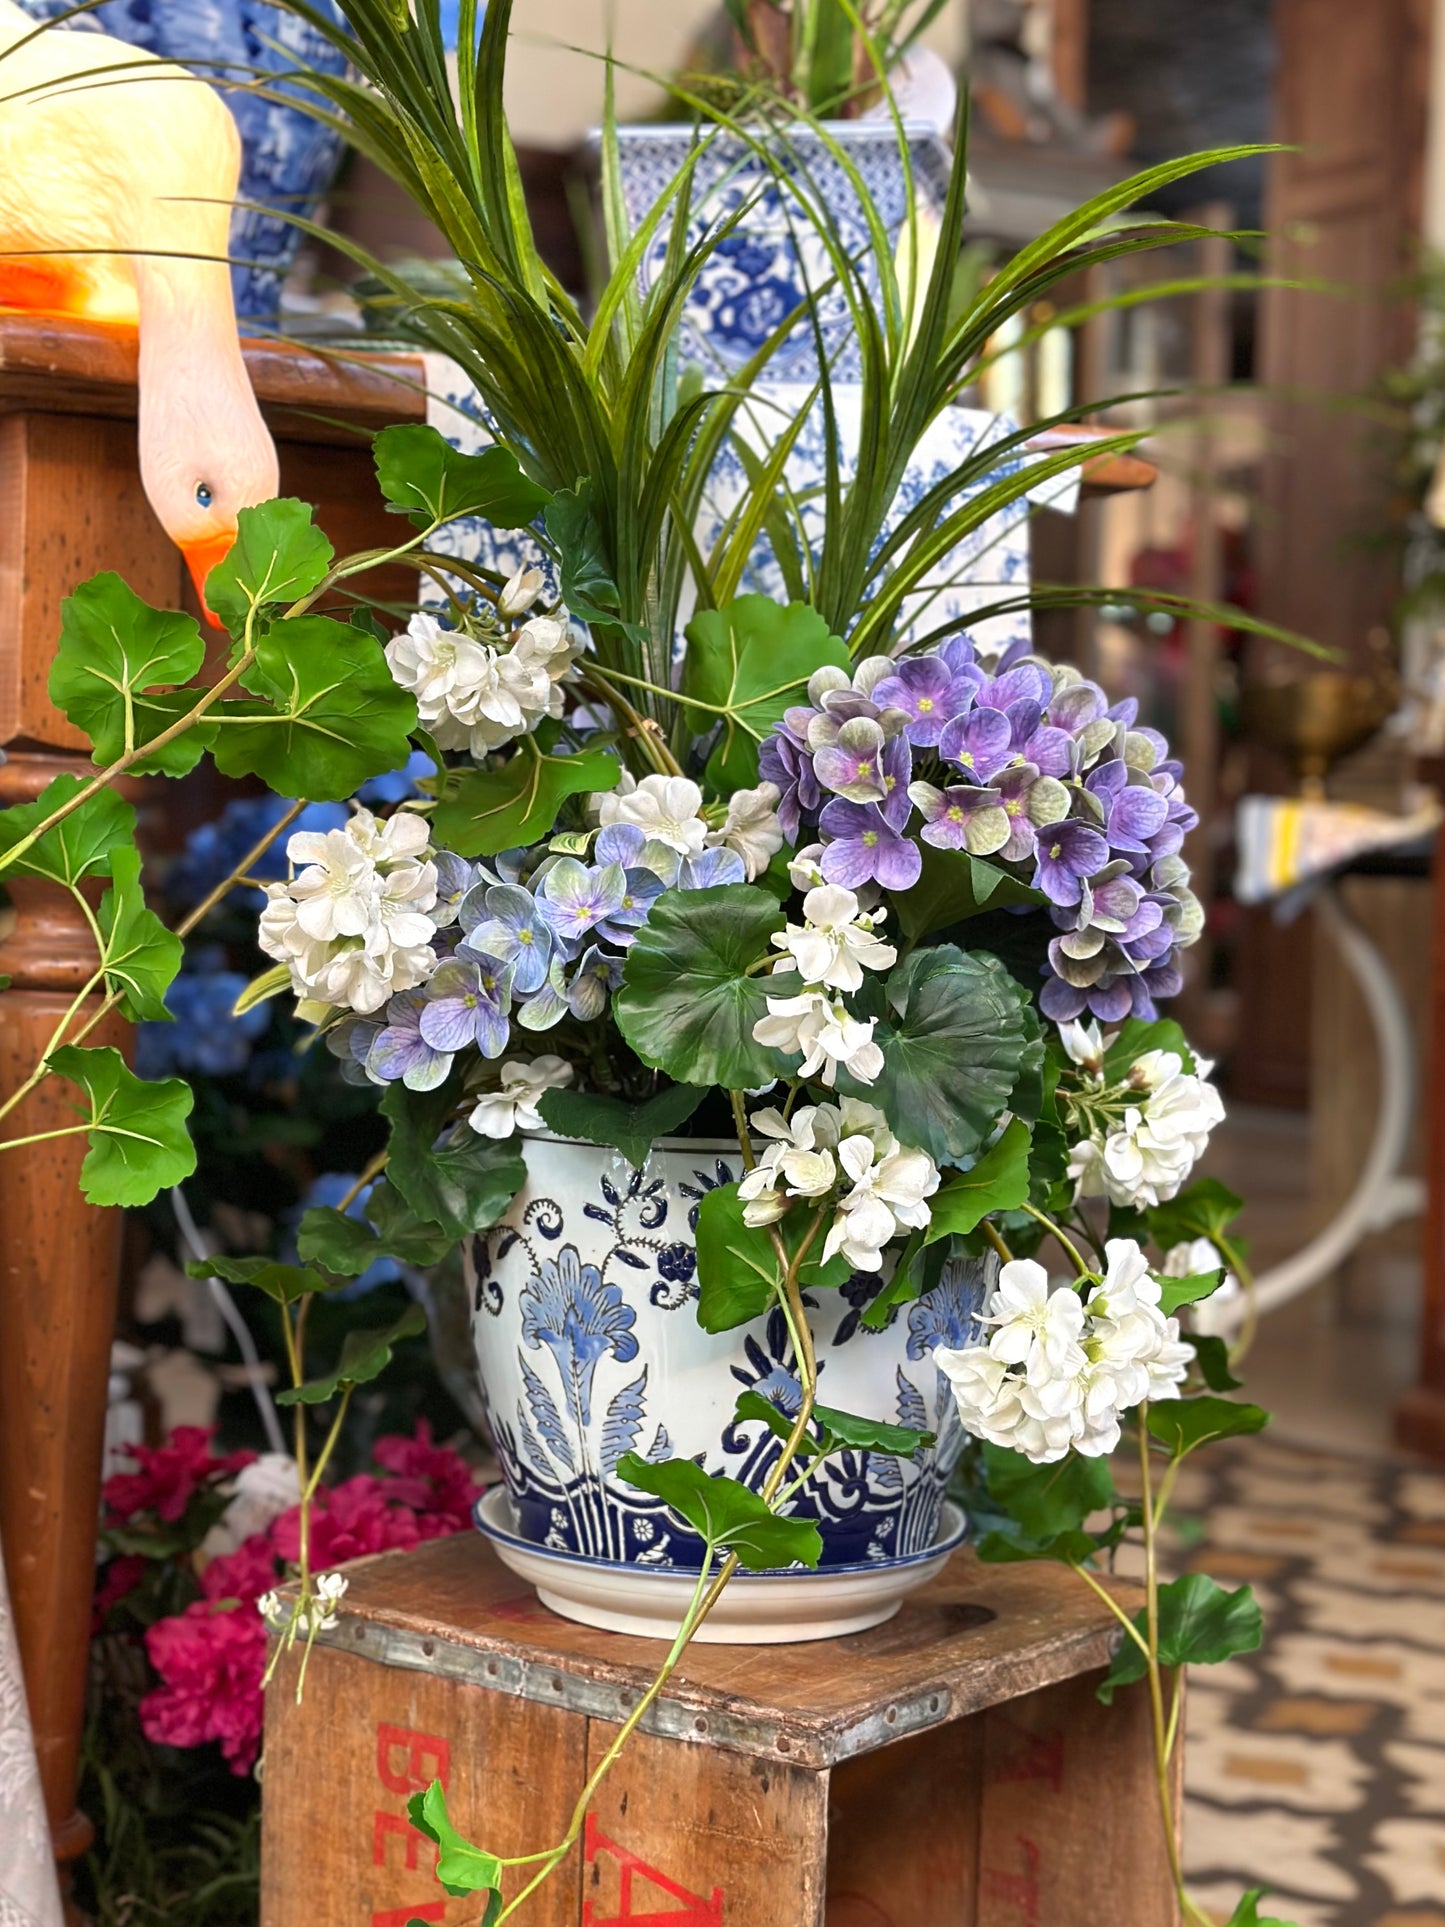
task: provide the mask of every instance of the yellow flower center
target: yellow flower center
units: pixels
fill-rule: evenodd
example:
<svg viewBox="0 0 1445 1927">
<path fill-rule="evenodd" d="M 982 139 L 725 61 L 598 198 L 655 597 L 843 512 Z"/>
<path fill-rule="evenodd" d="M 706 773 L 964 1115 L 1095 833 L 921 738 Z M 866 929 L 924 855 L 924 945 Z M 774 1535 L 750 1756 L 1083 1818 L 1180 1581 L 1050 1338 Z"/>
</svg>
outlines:
<svg viewBox="0 0 1445 1927">
<path fill-rule="evenodd" d="M 875 846 L 879 841 L 879 837 L 876 831 L 868 830 L 863 833 L 861 839 L 866 847 L 871 848 Z"/>
<path fill-rule="evenodd" d="M 934 700 L 925 696 L 919 698 L 917 704 L 917 709 L 920 714 L 930 713 L 935 707 Z"/>
</svg>

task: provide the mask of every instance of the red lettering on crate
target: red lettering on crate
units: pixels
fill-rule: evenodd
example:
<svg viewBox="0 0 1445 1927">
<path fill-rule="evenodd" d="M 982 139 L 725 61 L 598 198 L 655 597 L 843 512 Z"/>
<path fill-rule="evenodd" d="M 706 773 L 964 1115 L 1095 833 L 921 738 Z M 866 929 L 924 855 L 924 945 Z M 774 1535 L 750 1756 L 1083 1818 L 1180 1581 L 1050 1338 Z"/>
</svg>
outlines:
<svg viewBox="0 0 1445 1927">
<path fill-rule="evenodd" d="M 581 1927 L 723 1927 L 724 1890 L 716 1887 L 707 1901 L 674 1881 L 601 1833 L 591 1812 L 586 1817 L 584 1840 L 584 1865 L 592 1866 L 602 1855 L 614 1862 L 620 1873 L 619 1913 L 604 1916 L 594 1913 L 592 1900 L 584 1898 Z M 642 1879 L 671 1899 L 682 1903 L 681 1908 L 641 1911 L 634 1909 L 633 1879 Z"/>
<path fill-rule="evenodd" d="M 405 1795 L 424 1790 L 434 1780 L 439 1780 L 445 1785 L 449 1777 L 449 1743 L 442 1737 L 382 1723 L 377 1727 L 377 1772 L 382 1783 L 390 1792 Z M 402 1750 L 406 1756 L 400 1772 L 393 1764 L 393 1755 Z"/>
<path fill-rule="evenodd" d="M 1042 1780 L 1048 1782 L 1053 1793 L 1061 1791 L 1063 1781 L 1065 1737 L 1062 1729 L 1039 1735 L 1009 1721 L 1006 1716 L 999 1716 L 998 1726 L 1007 1737 L 1006 1756 L 989 1776 L 994 1783 Z"/>
<path fill-rule="evenodd" d="M 1024 1927 L 1040 1927 L 1040 1887 L 1039 1878 L 1040 1850 L 1034 1841 L 1020 1834 L 1017 1839 L 1023 1854 L 1026 1871 L 1017 1873 L 985 1868 L 981 1875 L 983 1892 L 988 1898 L 1017 1908 Z"/>
<path fill-rule="evenodd" d="M 370 1927 L 409 1927 L 410 1921 L 439 1922 L 445 1921 L 446 1905 L 444 1900 L 372 1913 Z"/>
<path fill-rule="evenodd" d="M 400 1837 L 404 1843 L 403 1865 L 409 1870 L 416 1870 L 418 1849 L 424 1846 L 435 1859 L 438 1851 L 437 1846 L 412 1826 L 409 1817 L 394 1814 L 378 1808 L 373 1814 L 373 1837 L 372 1860 L 374 1866 L 384 1866 L 387 1862 L 387 1837 Z"/>
</svg>

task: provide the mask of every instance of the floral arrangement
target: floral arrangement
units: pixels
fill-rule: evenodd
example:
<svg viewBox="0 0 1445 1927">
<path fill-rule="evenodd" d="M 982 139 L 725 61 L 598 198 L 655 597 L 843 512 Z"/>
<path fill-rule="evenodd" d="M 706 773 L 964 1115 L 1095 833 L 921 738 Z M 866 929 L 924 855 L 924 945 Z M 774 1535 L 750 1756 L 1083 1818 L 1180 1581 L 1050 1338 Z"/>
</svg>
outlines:
<svg viewBox="0 0 1445 1927">
<path fill-rule="evenodd" d="M 1221 1105 L 1177 1025 L 1158 1014 L 1201 923 L 1180 845 L 1194 821 L 1165 742 L 1078 673 L 1017 647 L 992 656 L 968 632 L 916 633 L 934 571 L 988 518 L 1083 458 L 1069 449 L 1022 461 L 1023 434 L 992 443 L 899 515 L 898 484 L 921 433 L 977 373 L 1001 324 L 1098 260 L 1175 241 L 1189 229 L 1113 218 L 1159 185 L 1234 151 L 1158 167 L 1094 199 L 972 292 L 955 287 L 966 172 L 958 165 L 934 251 L 877 244 L 864 274 L 817 205 L 809 215 L 859 339 L 866 443 L 846 480 L 836 453 L 806 519 L 782 479 L 788 449 L 816 404 L 833 420 L 828 368 L 706 553 L 694 536 L 706 483 L 771 352 L 810 317 L 790 315 L 725 389 L 677 368 L 671 345 L 688 286 L 732 222 L 691 225 L 687 166 L 635 236 L 620 213 L 614 128 L 601 144 L 612 275 L 585 315 L 547 275 L 519 203 L 501 101 L 508 4 L 461 5 L 458 114 L 434 13 L 345 4 L 353 77 L 311 79 L 449 238 L 472 278 L 465 298 L 431 299 L 369 261 L 415 338 L 454 357 L 477 386 L 495 442 L 466 455 L 423 426 L 388 427 L 374 440 L 378 488 L 402 526 L 388 551 L 339 559 L 300 501 L 243 510 L 234 549 L 206 580 L 206 603 L 232 637 L 225 672 L 206 685 L 196 622 L 148 607 L 113 575 L 81 585 L 65 606 L 50 694 L 93 743 L 97 770 L 0 815 L 0 867 L 99 901 L 94 972 L 0 1120 L 52 1074 L 76 1088 L 89 1147 L 81 1182 L 93 1203 L 141 1204 L 194 1168 L 184 1082 L 136 1077 L 115 1051 L 86 1043 L 102 1010 L 164 1023 L 185 937 L 239 886 L 260 894 L 258 942 L 274 962 L 237 1008 L 285 993 L 351 1082 L 375 1091 L 387 1141 L 338 1203 L 305 1212 L 295 1258 L 214 1258 L 198 1268 L 264 1293 L 281 1325 L 295 1433 L 295 1521 L 227 1554 L 212 1584 L 239 1601 L 219 1653 L 220 1595 L 203 1590 L 152 1654 L 174 1676 L 152 1716 L 192 1732 L 193 1680 L 248 1677 L 265 1641 L 296 1677 L 337 1610 L 336 1561 L 371 1543 L 325 1478 L 352 1401 L 426 1319 L 415 1303 L 387 1327 L 354 1329 L 318 1368 L 311 1311 L 383 1259 L 425 1267 L 499 1220 L 524 1180 L 523 1139 L 541 1129 L 616 1149 L 640 1168 L 658 1137 L 686 1129 L 736 1134 L 745 1175 L 707 1190 L 696 1210 L 695 1314 L 710 1333 L 776 1316 L 787 1333 L 796 1398 L 744 1393 L 737 1412 L 782 1442 L 760 1491 L 680 1457 L 620 1455 L 615 1474 L 668 1508 L 703 1548 L 692 1600 L 662 1665 L 586 1784 L 563 1840 L 519 1860 L 459 1840 L 436 1785 L 412 1803 L 448 1886 L 480 1893 L 487 1927 L 513 1915 L 574 1847 L 592 1795 L 737 1570 L 818 1563 L 822 1540 L 799 1501 L 842 1452 L 912 1456 L 927 1433 L 821 1403 L 809 1307 L 846 1286 L 872 1329 L 934 1288 L 951 1256 L 998 1259 L 977 1342 L 942 1349 L 992 1526 L 980 1556 L 1064 1560 L 1121 1621 L 1109 1690 L 1144 1680 L 1154 1720 L 1162 1823 L 1170 1843 L 1179 1700 L 1168 1670 L 1256 1645 L 1260 1613 L 1248 1590 L 1159 1578 L 1156 1536 L 1181 1461 L 1209 1440 L 1259 1429 L 1219 1337 L 1184 1323 L 1229 1273 L 1248 1288 L 1230 1194 L 1191 1175 Z M 289 799 L 172 932 L 144 902 L 130 808 L 111 786 L 129 772 L 184 775 L 202 756 Z M 449 554 L 446 531 L 465 517 L 516 532 L 537 559 L 509 578 Z M 433 600 L 400 633 L 365 604 L 359 577 L 394 563 L 414 566 Z M 1146 1605 L 1131 1614 L 1103 1580 L 1128 1533 L 1144 1545 Z M 740 591 L 751 551 L 765 538 L 793 589 L 787 602 Z M 1127 1441 L 1139 1464 L 1135 1496 L 1119 1495 L 1108 1456 Z M 639 294 L 639 249 L 667 234 L 666 268 Z M 299 827 L 305 808 L 352 800 L 343 820 Z M 788 165 L 768 130 L 748 136 L 770 166 Z M 1219 1260 L 1200 1274 L 1178 1268 L 1205 1240 Z M 363 789 L 406 769 L 416 795 Z M 239 1763 L 254 1735 L 242 1724 L 225 1736 Z M 287 837 L 284 875 L 257 868 Z M 978 615 L 1025 609 L 1024 591 Z"/>
</svg>

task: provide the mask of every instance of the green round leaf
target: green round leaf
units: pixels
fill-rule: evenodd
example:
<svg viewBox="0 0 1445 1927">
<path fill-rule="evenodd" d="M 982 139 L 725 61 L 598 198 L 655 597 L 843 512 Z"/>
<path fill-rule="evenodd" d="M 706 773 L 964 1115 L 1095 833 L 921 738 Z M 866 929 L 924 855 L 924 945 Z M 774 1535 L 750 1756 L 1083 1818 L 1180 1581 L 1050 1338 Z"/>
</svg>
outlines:
<svg viewBox="0 0 1445 1927">
<path fill-rule="evenodd" d="M 140 1205 L 148 1202 L 162 1189 L 180 1182 L 194 1171 L 197 1157 L 185 1124 L 194 1102 L 190 1087 L 175 1078 L 151 1083 L 133 1075 L 116 1049 L 65 1046 L 50 1055 L 51 1069 L 83 1088 L 89 1102 L 89 1150 L 80 1171 L 81 1188 L 88 1202 L 98 1205 Z"/>
<path fill-rule="evenodd" d="M 661 1498 L 714 1549 L 737 1553 L 740 1564 L 750 1571 L 784 1567 L 798 1561 L 815 1568 L 821 1556 L 822 1540 L 813 1522 L 777 1517 L 757 1493 L 725 1475 L 710 1475 L 690 1460 L 647 1461 L 630 1452 L 618 1462 L 618 1474 L 631 1485 Z"/>
<path fill-rule="evenodd" d="M 447 771 L 443 777 L 432 825 L 438 845 L 467 858 L 489 855 L 539 839 L 555 826 L 560 807 L 569 796 L 615 789 L 622 770 L 616 755 L 593 748 L 565 756 L 547 756 L 525 742 L 498 768 Z"/>
<path fill-rule="evenodd" d="M 613 1012 L 623 1036 L 643 1062 L 682 1083 L 753 1089 L 786 1072 L 787 1058 L 754 1042 L 753 1025 L 766 1015 L 767 975 L 747 975 L 749 967 L 771 953 L 771 936 L 784 927 L 783 911 L 771 894 L 748 885 L 729 885 L 705 890 L 665 892 L 657 901 L 627 955 L 622 986 L 613 999 Z"/>
<path fill-rule="evenodd" d="M 1025 1071 L 1037 1072 L 1042 1047 L 1031 1019 L 1028 995 L 994 955 L 943 946 L 911 953 L 890 975 L 884 989 L 886 1011 L 873 1034 L 884 1055 L 884 1067 L 874 1084 L 866 1086 L 842 1072 L 838 1087 L 882 1107 L 902 1142 L 927 1150 L 940 1164 L 974 1155 L 987 1140 Z"/>
<path fill-rule="evenodd" d="M 94 762 L 104 767 L 159 734 L 194 704 L 195 694 L 148 695 L 153 690 L 188 683 L 201 667 L 205 649 L 197 623 L 188 614 L 152 609 L 115 573 L 105 572 L 81 584 L 61 605 L 61 636 L 49 680 L 50 699 L 91 738 Z M 201 723 L 155 754 L 132 765 L 135 774 L 159 771 L 177 777 L 194 767 L 213 732 Z"/>
<path fill-rule="evenodd" d="M 548 491 L 524 476 L 512 452 L 496 445 L 473 455 L 454 449 L 435 427 L 419 424 L 395 424 L 380 431 L 374 439 L 374 457 L 380 489 L 390 504 L 406 513 L 417 527 L 426 529 L 462 516 L 479 516 L 498 528 L 518 528 L 529 524 L 551 501 Z"/>
<path fill-rule="evenodd" d="M 323 582 L 333 558 L 332 544 L 315 524 L 312 506 L 296 498 L 281 498 L 239 510 L 236 540 L 228 555 L 209 572 L 205 590 L 207 605 L 236 634 L 252 611 L 299 600 Z M 300 790 L 289 793 L 316 796 L 315 790 Z"/>
</svg>

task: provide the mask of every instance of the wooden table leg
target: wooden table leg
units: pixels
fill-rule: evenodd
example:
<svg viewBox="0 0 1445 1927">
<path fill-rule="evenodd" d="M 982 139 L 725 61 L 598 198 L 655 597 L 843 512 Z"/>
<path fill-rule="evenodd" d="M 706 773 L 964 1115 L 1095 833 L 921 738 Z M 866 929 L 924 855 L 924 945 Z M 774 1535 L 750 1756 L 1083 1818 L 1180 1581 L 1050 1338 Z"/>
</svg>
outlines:
<svg viewBox="0 0 1445 1927">
<path fill-rule="evenodd" d="M 85 1206 L 77 1185 L 87 1141 L 79 1136 L 0 1152 L 0 1530 L 45 1800 L 57 1858 L 66 1863 L 85 1849 L 92 1830 L 74 1803 L 84 1699 L 110 1349 L 114 1324 L 121 1213 Z M 0 947 L 0 971 L 13 981 L 0 1000 L 0 1102 L 9 1097 L 34 1069 L 73 997 L 94 969 L 95 946 L 79 909 L 58 888 L 32 880 L 10 880 L 15 923 Z M 75 1122 L 74 1090 L 60 1079 L 49 1079 L 0 1122 L 0 1140 L 23 1138 Z M 73 759 L 20 755 L 0 769 L 0 802 L 27 801 Z M 129 1026 L 113 1016 L 86 1041 L 124 1046 Z"/>
</svg>

